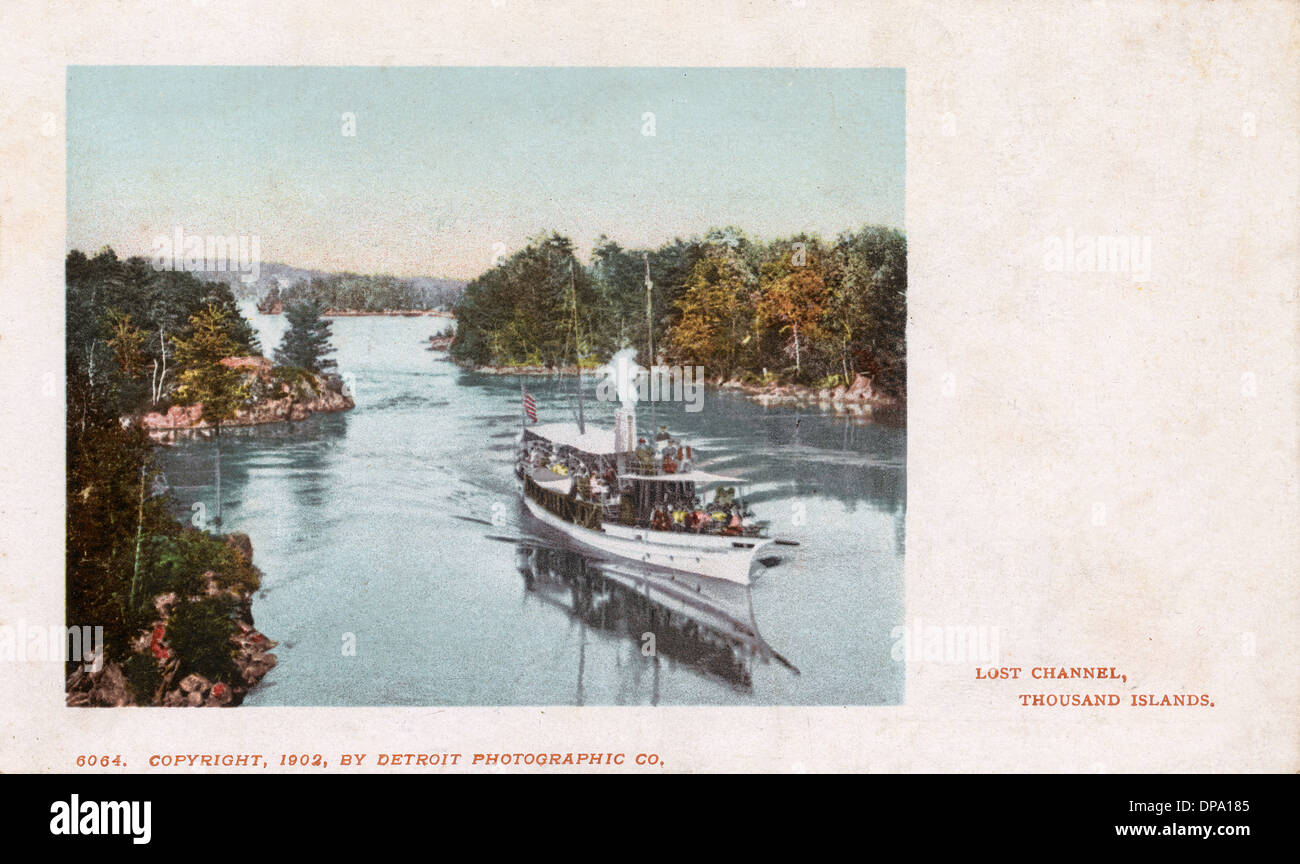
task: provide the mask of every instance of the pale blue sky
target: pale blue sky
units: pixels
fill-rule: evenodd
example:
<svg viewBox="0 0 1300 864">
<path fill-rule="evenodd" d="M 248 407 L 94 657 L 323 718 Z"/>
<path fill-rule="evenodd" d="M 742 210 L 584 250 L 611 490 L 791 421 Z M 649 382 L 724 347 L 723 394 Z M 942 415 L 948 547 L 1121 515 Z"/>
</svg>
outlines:
<svg viewBox="0 0 1300 864">
<path fill-rule="evenodd" d="M 572 237 L 584 256 L 601 232 L 630 247 L 652 245 L 730 223 L 763 239 L 811 230 L 826 237 L 870 223 L 904 227 L 904 70 L 531 68 L 73 67 L 68 70 L 68 247 L 91 251 L 110 244 L 121 254 L 148 254 L 153 238 L 181 225 L 188 234 L 259 235 L 262 260 L 323 269 L 471 278 L 490 266 L 494 251 L 516 249 L 533 233 L 554 230 Z M 356 137 L 342 135 L 344 111 L 356 114 Z M 644 113 L 654 113 L 654 136 L 643 135 Z"/>
</svg>

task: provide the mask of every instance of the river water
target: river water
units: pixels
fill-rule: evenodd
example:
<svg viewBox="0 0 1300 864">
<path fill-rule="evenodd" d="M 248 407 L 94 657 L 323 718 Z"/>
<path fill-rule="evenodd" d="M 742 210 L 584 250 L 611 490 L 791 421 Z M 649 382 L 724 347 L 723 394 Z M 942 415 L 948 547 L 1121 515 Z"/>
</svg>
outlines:
<svg viewBox="0 0 1300 864">
<path fill-rule="evenodd" d="M 735 395 L 708 390 L 699 414 L 670 403 L 656 406 L 656 421 L 696 448 L 698 466 L 746 477 L 751 505 L 774 535 L 801 545 L 772 547 L 751 589 L 673 579 L 577 553 L 536 523 L 519 503 L 512 474 L 514 437 L 520 428 L 519 379 L 464 372 L 424 347 L 428 336 L 447 324 L 439 318 L 360 317 L 332 319 L 336 357 L 357 403 L 354 411 L 222 434 L 223 530 L 247 532 L 264 579 L 252 607 L 258 628 L 277 641 L 279 664 L 245 700 L 251 706 L 746 704 L 830 705 L 901 704 L 904 665 L 892 657 L 903 608 L 906 432 L 903 428 L 785 407 L 765 407 Z M 198 501 L 212 513 L 215 491 L 213 442 L 195 437 L 159 454 L 181 518 L 190 519 Z M 541 422 L 570 420 L 565 383 L 530 379 Z M 260 315 L 246 308 L 268 355 L 283 333 L 283 318 Z M 611 421 L 612 406 L 593 403 L 588 389 L 589 422 Z"/>
</svg>

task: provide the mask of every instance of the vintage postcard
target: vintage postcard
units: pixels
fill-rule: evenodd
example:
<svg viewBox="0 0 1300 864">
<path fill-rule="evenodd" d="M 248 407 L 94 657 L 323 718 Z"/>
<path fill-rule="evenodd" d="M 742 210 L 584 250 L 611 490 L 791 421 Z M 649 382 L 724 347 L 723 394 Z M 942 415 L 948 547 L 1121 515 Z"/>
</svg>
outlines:
<svg viewBox="0 0 1300 864">
<path fill-rule="evenodd" d="M 247 21 L 211 0 L 185 10 L 223 36 L 192 42 L 178 23 L 98 11 L 90 18 L 122 39 L 104 48 L 81 23 L 56 47 L 53 22 L 2 13 L 34 53 L 9 61 L 0 268 L 11 301 L 0 315 L 7 413 L 0 643 L 4 772 L 990 771 L 1291 772 L 1300 767 L 1297 612 L 1296 7 L 1284 4 L 1030 3 L 1016 21 L 977 4 L 846 6 L 819 3 L 655 4 L 678 31 L 654 52 L 602 36 L 630 23 L 625 10 L 559 11 L 506 0 L 448 6 L 440 19 L 398 3 L 382 21 L 274 12 Z"/>
<path fill-rule="evenodd" d="M 906 471 L 905 77 L 903 70 L 140 67 L 69 68 L 67 320 L 68 622 L 105 622 L 89 633 L 99 670 L 72 672 L 66 695 L 71 706 L 892 705 L 903 701 L 903 665 L 881 649 L 902 617 Z M 151 162 L 159 188 L 140 189 L 140 159 Z M 629 93 L 666 107 L 634 112 Z M 222 98 L 229 92 L 257 92 L 255 105 Z"/>
</svg>

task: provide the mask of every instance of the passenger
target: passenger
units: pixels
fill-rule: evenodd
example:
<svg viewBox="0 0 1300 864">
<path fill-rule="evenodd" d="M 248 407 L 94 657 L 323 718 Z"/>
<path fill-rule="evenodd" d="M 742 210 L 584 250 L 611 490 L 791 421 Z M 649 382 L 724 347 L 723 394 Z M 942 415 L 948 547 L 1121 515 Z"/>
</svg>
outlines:
<svg viewBox="0 0 1300 864">
<path fill-rule="evenodd" d="M 635 454 L 640 472 L 644 474 L 653 474 L 654 470 L 654 451 L 646 442 L 645 438 L 639 438 Z"/>
<path fill-rule="evenodd" d="M 687 511 L 677 506 L 672 512 L 673 530 L 685 530 L 686 526 L 686 521 Z"/>
<path fill-rule="evenodd" d="M 664 453 L 662 463 L 662 469 L 664 474 L 674 474 L 677 470 L 677 464 L 673 457 L 673 448 L 668 448 Z"/>
<path fill-rule="evenodd" d="M 657 442 L 670 440 L 670 436 L 667 432 L 666 426 L 661 425 L 658 432 L 655 437 L 655 441 Z"/>
<path fill-rule="evenodd" d="M 671 523 L 667 514 L 661 505 L 656 507 L 653 512 L 651 526 L 653 530 L 664 531 L 670 530 Z"/>
</svg>

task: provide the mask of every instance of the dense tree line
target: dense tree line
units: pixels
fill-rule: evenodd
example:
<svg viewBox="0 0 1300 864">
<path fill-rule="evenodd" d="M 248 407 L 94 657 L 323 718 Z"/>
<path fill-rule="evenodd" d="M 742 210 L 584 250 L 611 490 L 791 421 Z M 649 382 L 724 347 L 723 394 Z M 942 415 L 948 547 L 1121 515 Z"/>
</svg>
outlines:
<svg viewBox="0 0 1300 864">
<path fill-rule="evenodd" d="M 205 595 L 202 574 L 213 572 L 218 587 L 250 590 L 257 586 L 257 570 L 220 537 L 175 520 L 140 417 L 173 404 L 202 404 L 202 418 L 219 425 L 254 396 L 244 375 L 220 362 L 226 357 L 261 354 L 255 331 L 239 310 L 228 283 L 201 280 L 191 273 L 155 270 L 146 258 L 121 260 L 107 247 L 92 258 L 74 250 L 66 259 L 66 613 L 69 626 L 104 626 L 106 661 L 122 661 L 128 684 L 140 702 L 153 699 L 167 661 L 174 679 L 192 672 L 230 682 L 234 664 L 230 636 L 235 626 L 235 601 L 230 594 Z M 172 591 L 179 597 L 166 632 L 170 649 L 132 650 L 157 615 L 152 598 Z M 300 338 L 291 348 L 296 359 L 309 359 Z M 322 348 L 313 337 L 305 341 Z"/>
<path fill-rule="evenodd" d="M 91 259 L 75 249 L 66 259 L 66 371 L 69 420 L 85 424 L 133 414 L 142 408 L 165 405 L 177 377 L 174 338 L 190 328 L 190 319 L 210 306 L 223 312 L 229 324 L 229 333 L 238 353 L 259 354 L 261 349 L 252 326 L 240 313 L 234 295 L 225 283 L 203 281 L 186 272 L 156 270 L 147 259 L 138 257 L 121 260 L 107 247 Z M 114 362 L 120 356 L 128 362 L 127 375 Z"/>
<path fill-rule="evenodd" d="M 314 276 L 309 279 L 298 279 L 285 286 L 272 286 L 259 303 L 259 308 L 268 309 L 276 303 L 289 304 L 300 301 L 317 302 L 324 309 L 376 312 L 392 310 L 430 310 L 450 308 L 460 296 L 459 284 L 445 280 L 405 279 L 388 275 L 363 275 L 343 273 Z"/>
<path fill-rule="evenodd" d="M 764 242 L 753 241 L 735 228 L 713 229 L 701 237 L 674 240 L 655 249 L 626 249 L 605 235 L 597 240 L 589 264 L 578 262 L 570 240 L 557 234 L 542 235 L 471 282 L 455 308 L 458 324 L 452 353 L 458 360 L 483 365 L 562 365 L 580 354 L 586 363 L 602 362 L 622 347 L 636 347 L 641 365 L 652 362 L 646 353 L 652 344 L 655 362 L 703 364 L 708 376 L 749 381 L 778 380 L 821 386 L 848 383 L 859 373 L 867 374 L 886 393 L 906 395 L 906 239 L 899 230 L 867 226 L 829 241 L 806 234 Z M 646 272 L 652 285 L 647 316 Z"/>
</svg>

